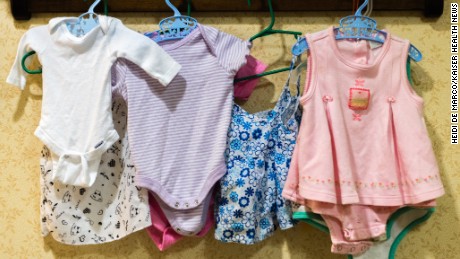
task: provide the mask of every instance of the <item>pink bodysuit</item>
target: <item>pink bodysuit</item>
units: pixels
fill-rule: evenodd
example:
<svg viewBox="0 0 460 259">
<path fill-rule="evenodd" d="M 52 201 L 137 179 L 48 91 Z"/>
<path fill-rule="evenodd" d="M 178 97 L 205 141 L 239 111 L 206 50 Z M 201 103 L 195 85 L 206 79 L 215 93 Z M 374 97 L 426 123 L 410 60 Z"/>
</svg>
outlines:
<svg viewBox="0 0 460 259">
<path fill-rule="evenodd" d="M 370 45 L 367 41 L 335 40 L 333 27 L 326 30 L 306 36 L 309 48 L 308 80 L 301 101 L 304 110 L 300 130 L 289 173 L 283 192 L 284 197 L 310 206 L 314 212 L 325 214 L 328 225 L 334 220 L 340 221 L 345 239 L 352 241 L 375 238 L 385 233 L 384 225 L 388 216 L 402 206 L 423 203 L 437 198 L 444 194 L 438 168 L 423 117 L 423 100 L 412 89 L 406 74 L 406 62 L 408 54 L 409 42 L 388 34 L 383 45 Z"/>
</svg>

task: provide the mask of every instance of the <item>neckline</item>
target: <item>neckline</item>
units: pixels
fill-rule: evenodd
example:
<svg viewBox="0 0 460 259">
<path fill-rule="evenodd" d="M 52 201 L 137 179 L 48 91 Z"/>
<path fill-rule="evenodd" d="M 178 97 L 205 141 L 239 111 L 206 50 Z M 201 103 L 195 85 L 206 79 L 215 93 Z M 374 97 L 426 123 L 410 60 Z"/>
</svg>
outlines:
<svg viewBox="0 0 460 259">
<path fill-rule="evenodd" d="M 378 56 L 372 64 L 362 64 L 353 62 L 344 57 L 338 47 L 336 38 L 335 37 L 334 27 L 332 25 L 329 29 L 329 36 L 333 50 L 335 53 L 337 58 L 343 63 L 348 66 L 358 69 L 370 69 L 378 65 L 384 57 L 386 54 L 389 48 L 391 40 L 391 36 L 389 32 L 385 30 L 386 34 L 386 38 L 382 46 L 381 47 L 381 51 Z"/>
<path fill-rule="evenodd" d="M 93 34 L 98 31 L 102 30 L 101 21 L 101 16 L 98 15 L 99 23 L 88 32 L 82 36 L 78 37 L 74 35 L 68 30 L 66 22 L 69 21 L 74 21 L 78 19 L 78 17 L 69 17 L 65 18 L 60 21 L 59 22 L 59 28 L 63 33 L 71 42 L 76 43 L 78 44 L 83 42 Z"/>
<path fill-rule="evenodd" d="M 165 44 L 161 42 L 156 43 L 162 48 L 165 50 L 172 50 L 180 47 L 187 43 L 193 39 L 201 33 L 201 25 L 199 24 L 197 24 L 197 28 L 196 28 L 189 34 L 185 37 L 174 42 L 170 44 Z M 149 39 L 153 40 L 149 37 Z M 166 42 L 168 41 L 163 41 Z"/>
<path fill-rule="evenodd" d="M 253 113 L 250 113 L 238 104 L 234 103 L 234 108 L 236 107 L 239 111 L 237 115 L 246 117 L 251 116 L 258 121 L 265 120 L 269 120 L 269 116 L 275 116 L 267 123 L 273 123 L 279 121 L 279 119 L 289 108 L 289 107 L 298 103 L 299 97 L 298 95 L 292 95 L 289 87 L 289 83 L 286 83 L 280 95 L 273 108 Z M 289 99 L 287 105 L 283 108 L 281 104 L 286 95 Z"/>
<path fill-rule="evenodd" d="M 271 113 L 275 113 L 273 119 L 268 123 L 273 123 L 280 120 L 279 118 L 288 110 L 290 106 L 294 105 L 298 105 L 300 98 L 299 94 L 300 94 L 299 82 L 298 77 L 302 76 L 299 73 L 295 82 L 297 90 L 297 93 L 293 96 L 290 89 L 291 75 L 292 71 L 296 70 L 298 68 L 294 68 L 289 71 L 288 78 L 285 83 L 282 91 L 275 104 L 273 108 L 253 113 L 250 113 L 238 104 L 234 103 L 233 109 L 238 108 L 238 115 L 243 116 L 253 116 L 253 118 L 259 121 L 264 120 L 268 120 Z M 283 110 L 281 104 L 286 95 L 289 100 Z M 289 116 L 291 116 L 296 112 L 294 112 Z"/>
</svg>

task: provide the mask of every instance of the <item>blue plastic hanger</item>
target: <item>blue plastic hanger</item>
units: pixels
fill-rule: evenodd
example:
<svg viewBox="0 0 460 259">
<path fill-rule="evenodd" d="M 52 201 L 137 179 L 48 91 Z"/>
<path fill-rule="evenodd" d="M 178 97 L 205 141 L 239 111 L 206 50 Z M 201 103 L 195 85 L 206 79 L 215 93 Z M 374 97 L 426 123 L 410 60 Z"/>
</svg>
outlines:
<svg viewBox="0 0 460 259">
<path fill-rule="evenodd" d="M 42 73 L 42 69 L 40 68 L 36 70 L 29 70 L 26 65 L 25 63 L 28 57 L 32 56 L 33 55 L 37 53 L 34 51 L 28 51 L 23 57 L 21 61 L 21 65 L 24 71 L 29 74 L 40 74 Z M 94 8 L 99 4 L 101 0 L 96 0 L 90 7 L 88 12 L 79 16 L 78 19 L 88 14 L 95 14 L 94 12 Z M 104 0 L 104 14 L 106 15 L 108 14 L 107 1 L 109 0 Z M 88 30 L 87 29 L 91 23 L 94 25 L 94 22 L 89 21 L 89 23 L 84 25 L 84 29 L 88 31 L 85 32 L 89 31 L 90 29 Z M 69 27 L 68 27 L 71 32 L 75 35 Z"/>
<path fill-rule="evenodd" d="M 157 42 L 168 40 L 182 39 L 191 33 L 197 27 L 198 23 L 196 19 L 192 17 L 188 16 L 182 15 L 175 6 L 171 4 L 169 0 L 164 1 L 174 12 L 174 16 L 168 17 L 160 21 L 159 25 L 160 29 L 153 32 L 145 33 L 146 36 Z"/>
<path fill-rule="evenodd" d="M 84 35 L 90 31 L 97 26 L 98 26 L 99 22 L 98 15 L 94 12 L 94 8 L 102 1 L 100 0 L 96 0 L 90 7 L 88 11 L 88 12 L 81 14 L 76 21 L 70 21 L 66 22 L 67 27 L 70 32 L 74 35 L 78 37 L 80 37 Z"/>
<path fill-rule="evenodd" d="M 336 40 L 347 39 L 362 39 L 382 43 L 385 41 L 387 33 L 383 31 L 376 29 L 377 23 L 375 20 L 361 14 L 362 10 L 367 6 L 369 0 L 365 0 L 365 1 L 358 9 L 355 14 L 356 15 L 347 16 L 341 19 L 339 27 L 334 29 L 336 33 Z M 304 36 L 302 39 L 295 44 L 292 48 L 292 53 L 295 55 L 300 55 L 308 49 L 308 44 Z M 409 50 L 409 57 L 417 62 L 421 61 L 422 55 L 420 51 L 415 47 L 411 43 Z"/>
</svg>

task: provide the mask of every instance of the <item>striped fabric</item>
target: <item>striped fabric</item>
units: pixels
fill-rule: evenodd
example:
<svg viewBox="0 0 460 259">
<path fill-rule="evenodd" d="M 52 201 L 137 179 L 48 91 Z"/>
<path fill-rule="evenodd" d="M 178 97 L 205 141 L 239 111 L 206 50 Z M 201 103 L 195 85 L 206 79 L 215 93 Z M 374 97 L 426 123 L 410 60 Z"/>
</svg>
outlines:
<svg viewBox="0 0 460 259">
<path fill-rule="evenodd" d="M 233 92 L 233 80 L 238 69 L 245 63 L 250 48 L 249 43 L 210 27 L 201 25 L 184 39 L 177 41 L 167 41 L 160 43 L 164 50 L 183 66 L 179 73 L 167 87 L 162 86 L 156 79 L 150 77 L 141 69 L 127 60 L 120 59 L 112 72 L 113 93 L 124 98 L 128 106 L 128 131 L 133 158 L 138 171 L 137 180 L 138 186 L 146 188 L 153 192 L 170 223 L 178 233 L 185 235 L 194 235 L 201 230 L 204 223 L 209 200 L 207 197 L 215 182 L 219 180 L 225 172 L 224 152 L 226 145 L 227 131 L 230 122 Z"/>
</svg>

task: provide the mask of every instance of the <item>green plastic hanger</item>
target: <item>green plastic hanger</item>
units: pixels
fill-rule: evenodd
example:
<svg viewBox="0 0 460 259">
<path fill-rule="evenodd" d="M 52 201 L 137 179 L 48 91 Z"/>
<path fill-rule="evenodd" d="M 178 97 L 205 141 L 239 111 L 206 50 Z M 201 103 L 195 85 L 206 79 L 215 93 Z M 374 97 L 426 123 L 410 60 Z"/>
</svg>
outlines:
<svg viewBox="0 0 460 259">
<path fill-rule="evenodd" d="M 187 16 L 191 16 L 191 1 L 193 0 L 187 0 Z"/>
<path fill-rule="evenodd" d="M 303 33 L 294 31 L 278 30 L 274 30 L 273 27 L 275 23 L 275 16 L 272 5 L 272 1 L 268 0 L 268 5 L 270 13 L 271 21 L 268 27 L 267 27 L 260 32 L 251 37 L 249 40 L 251 42 L 256 39 L 262 37 L 274 34 L 289 34 L 293 35 L 296 39 Z M 240 78 L 235 79 L 234 82 L 238 82 L 251 79 L 258 78 L 268 75 L 274 74 L 290 70 L 290 67 L 285 67 L 287 68 L 282 68 L 269 71 L 258 74 Z M 250 7 L 251 2 L 252 1 L 248 0 L 248 4 Z"/>
<path fill-rule="evenodd" d="M 28 51 L 23 57 L 21 61 L 21 65 L 23 69 L 23 70 L 29 74 L 40 74 L 42 73 L 42 69 L 40 68 L 36 70 L 29 70 L 26 65 L 25 63 L 27 58 L 37 53 L 34 51 Z M 104 0 L 104 14 L 107 15 L 108 13 L 108 0 Z M 83 0 L 85 1 L 87 0 Z"/>
<path fill-rule="evenodd" d="M 23 70 L 30 74 L 40 74 L 42 73 L 42 69 L 40 68 L 37 70 L 30 70 L 26 67 L 25 62 L 28 57 L 33 55 L 37 53 L 34 51 L 29 51 L 31 52 L 27 52 L 23 57 L 21 61 L 21 63 Z"/>
<path fill-rule="evenodd" d="M 272 5 L 272 1 L 268 0 L 268 4 L 271 20 L 269 26 L 264 29 L 260 32 L 251 37 L 249 41 L 253 42 L 252 41 L 260 37 L 269 36 L 267 35 L 276 34 L 289 34 L 293 35 L 297 39 L 298 35 L 299 36 L 303 34 L 301 32 L 282 30 L 274 30 L 273 28 L 275 21 L 275 16 Z M 250 0 L 248 0 L 248 4 L 250 5 Z"/>
</svg>

